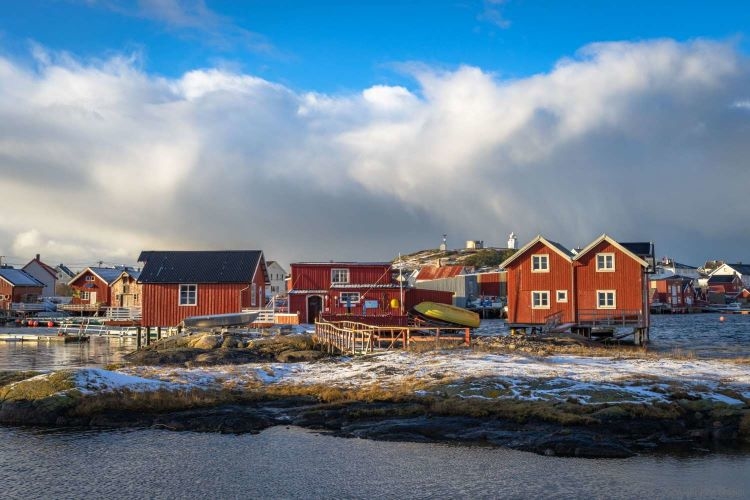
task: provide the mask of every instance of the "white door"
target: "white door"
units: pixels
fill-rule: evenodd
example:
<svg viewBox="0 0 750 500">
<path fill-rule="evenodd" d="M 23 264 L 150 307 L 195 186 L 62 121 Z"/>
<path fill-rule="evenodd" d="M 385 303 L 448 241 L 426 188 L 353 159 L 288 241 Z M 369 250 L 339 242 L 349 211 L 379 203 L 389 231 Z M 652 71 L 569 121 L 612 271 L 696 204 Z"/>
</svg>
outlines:
<svg viewBox="0 0 750 500">
<path fill-rule="evenodd" d="M 97 292 L 90 292 L 90 303 L 91 305 L 95 305 L 96 303 Z"/>
</svg>

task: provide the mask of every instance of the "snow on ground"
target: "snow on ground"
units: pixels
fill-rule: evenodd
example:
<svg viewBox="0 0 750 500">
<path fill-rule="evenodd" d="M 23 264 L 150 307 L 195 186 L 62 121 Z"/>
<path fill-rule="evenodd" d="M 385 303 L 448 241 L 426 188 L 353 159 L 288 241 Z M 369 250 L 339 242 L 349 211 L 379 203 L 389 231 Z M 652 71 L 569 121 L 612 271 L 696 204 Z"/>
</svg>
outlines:
<svg viewBox="0 0 750 500">
<path fill-rule="evenodd" d="M 122 373 L 93 368 L 79 369 L 75 374 L 75 386 L 83 393 L 90 393 L 121 390 L 127 389 L 133 391 L 153 391 L 163 389 L 176 389 L 180 386 L 176 384 L 154 379 L 145 378 L 129 375 Z"/>
<path fill-rule="evenodd" d="M 517 355 L 454 351 L 446 352 L 414 353 L 393 351 L 373 356 L 330 360 L 307 363 L 259 363 L 191 369 L 175 367 L 128 367 L 121 371 L 142 377 L 173 383 L 220 387 L 226 384 L 245 386 L 263 384 L 319 384 L 343 388 L 351 388 L 371 384 L 394 388 L 408 379 L 433 381 L 447 384 L 440 390 L 450 390 L 463 397 L 506 398 L 545 400 L 574 398 L 583 403 L 618 402 L 652 402 L 666 399 L 668 393 L 680 390 L 691 395 L 731 404 L 743 404 L 739 399 L 721 393 L 730 391 L 750 399 L 750 369 L 746 366 L 710 360 L 644 359 L 622 359 L 574 356 L 555 356 L 539 358 Z"/>
</svg>

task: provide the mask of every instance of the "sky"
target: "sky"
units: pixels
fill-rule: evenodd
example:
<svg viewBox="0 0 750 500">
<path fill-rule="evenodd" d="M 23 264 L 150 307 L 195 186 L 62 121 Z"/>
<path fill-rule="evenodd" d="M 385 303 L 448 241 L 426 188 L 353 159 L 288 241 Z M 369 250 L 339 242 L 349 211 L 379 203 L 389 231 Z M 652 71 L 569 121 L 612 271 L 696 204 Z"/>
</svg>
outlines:
<svg viewBox="0 0 750 500">
<path fill-rule="evenodd" d="M 539 234 L 570 247 L 584 246 L 604 232 L 621 241 L 653 241 L 658 255 L 696 266 L 709 259 L 750 262 L 750 235 L 746 203 L 750 186 L 750 9 L 731 1 L 632 1 L 626 2 L 514 0 L 394 1 L 28 0 L 4 4 L 0 22 L 0 249 L 4 263 L 23 265 L 37 254 L 52 265 L 134 264 L 141 250 L 216 249 L 262 249 L 267 259 L 281 262 L 342 260 L 383 261 L 421 249 L 437 248 L 446 233 L 449 248 L 462 248 L 467 240 L 483 240 L 486 246 L 505 246 L 511 231 L 523 245 Z"/>
</svg>

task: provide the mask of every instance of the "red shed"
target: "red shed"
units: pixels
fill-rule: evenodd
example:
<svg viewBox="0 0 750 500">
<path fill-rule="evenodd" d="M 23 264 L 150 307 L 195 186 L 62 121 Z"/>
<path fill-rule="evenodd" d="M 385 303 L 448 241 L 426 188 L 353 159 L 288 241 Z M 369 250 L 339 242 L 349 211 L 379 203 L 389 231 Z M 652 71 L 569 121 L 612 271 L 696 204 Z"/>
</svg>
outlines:
<svg viewBox="0 0 750 500">
<path fill-rule="evenodd" d="M 302 323 L 313 323 L 320 314 L 324 314 L 328 317 L 349 316 L 357 316 L 359 320 L 400 316 L 402 299 L 404 303 L 403 311 L 407 312 L 415 301 L 429 300 L 451 304 L 453 294 L 449 292 L 428 293 L 400 286 L 390 263 L 325 262 L 291 263 L 291 288 L 288 293 L 290 313 L 297 313 Z"/>
<path fill-rule="evenodd" d="M 11 309 L 13 303 L 36 303 L 42 295 L 45 286 L 46 285 L 23 270 L 6 267 L 0 267 L 0 309 Z"/>
<path fill-rule="evenodd" d="M 142 285 L 142 326 L 177 326 L 185 317 L 194 316 L 237 313 L 247 308 L 263 308 L 265 286 L 270 283 L 262 250 L 243 250 L 239 251 L 142 251 L 138 261 L 145 263 L 137 282 Z"/>
<path fill-rule="evenodd" d="M 684 309 L 693 306 L 696 302 L 697 298 L 692 278 L 678 275 L 670 275 L 650 280 L 650 307 L 661 306 L 665 307 L 672 311 Z"/>
<path fill-rule="evenodd" d="M 574 322 L 575 318 L 573 299 L 574 295 L 573 254 L 560 244 L 546 239 L 542 236 L 538 236 L 500 265 L 507 270 L 508 310 L 508 324 L 544 324 L 550 316 L 558 313 L 562 313 L 562 323 Z"/>
</svg>

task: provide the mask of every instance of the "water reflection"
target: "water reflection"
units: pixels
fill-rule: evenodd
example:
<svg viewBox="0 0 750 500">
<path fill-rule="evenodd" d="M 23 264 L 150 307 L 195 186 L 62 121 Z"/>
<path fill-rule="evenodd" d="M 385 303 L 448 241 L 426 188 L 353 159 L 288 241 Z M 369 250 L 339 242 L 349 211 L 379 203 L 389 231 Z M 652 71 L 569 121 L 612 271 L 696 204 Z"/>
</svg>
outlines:
<svg viewBox="0 0 750 500">
<path fill-rule="evenodd" d="M 718 455 L 689 459 L 643 456 L 618 461 L 546 457 L 505 449 L 333 438 L 294 428 L 275 427 L 256 435 L 195 434 L 153 430 L 130 431 L 41 433 L 27 430 L 0 428 L 0 439 L 4 448 L 0 456 L 0 480 L 4 498 L 438 498 L 745 498 L 750 488 L 750 456 Z"/>
<path fill-rule="evenodd" d="M 750 315 L 724 315 L 722 321 L 719 314 L 696 314 L 692 315 L 652 315 L 651 343 L 649 347 L 652 351 L 670 353 L 678 351 L 693 353 L 698 358 L 713 358 L 750 357 Z M 48 370 L 68 367 L 101 366 L 122 361 L 124 355 L 135 349 L 135 339 L 131 337 L 120 338 L 116 337 L 109 338 L 92 336 L 88 344 L 53 342 L 0 342 L 0 369 L 23 369 Z M 509 331 L 504 320 L 487 319 L 473 333 L 477 335 L 507 335 Z M 54 329 L 34 328 L 0 328 L 0 333 L 37 333 L 55 335 Z"/>
<path fill-rule="evenodd" d="M 65 368 L 89 366 L 105 366 L 109 364 L 121 362 L 125 354 L 134 350 L 136 346 L 135 339 L 115 337 L 93 337 L 86 343 L 67 343 L 56 341 L 48 341 L 0 342 L 0 369 L 7 370 L 51 370 Z M 2 328 L 0 333 L 40 334 L 53 336 L 56 334 L 45 329 L 23 328 Z"/>
</svg>

